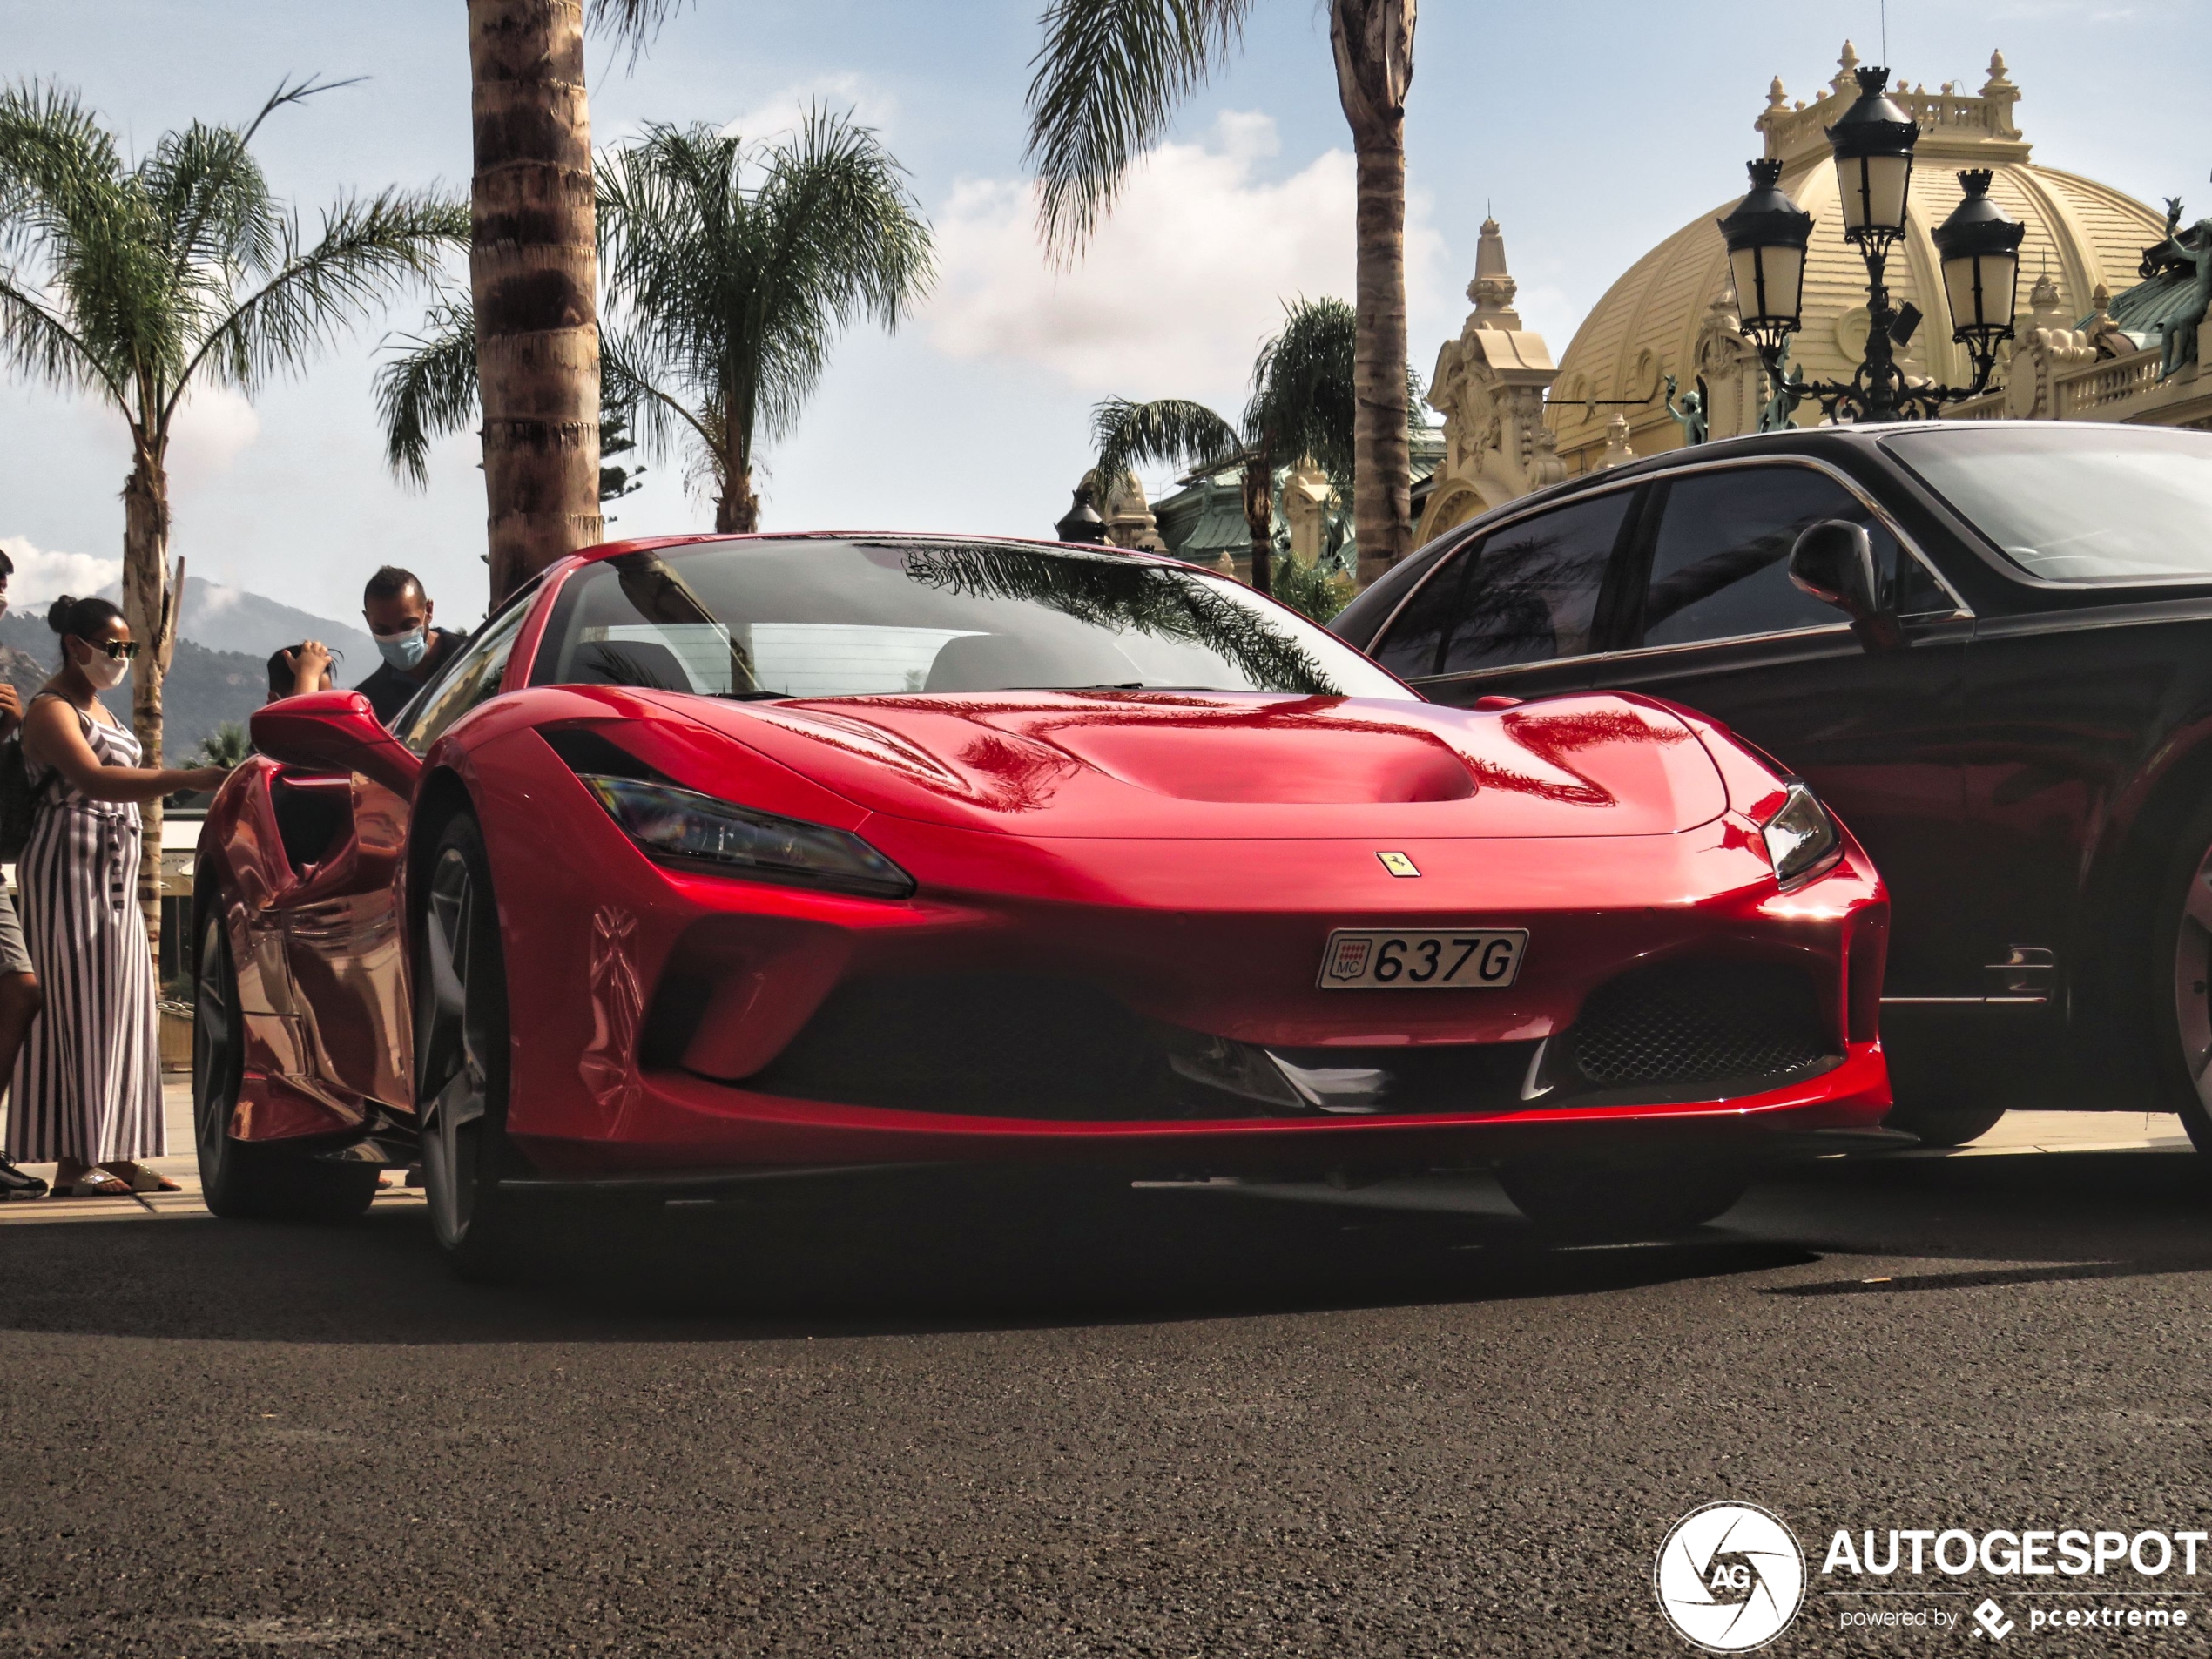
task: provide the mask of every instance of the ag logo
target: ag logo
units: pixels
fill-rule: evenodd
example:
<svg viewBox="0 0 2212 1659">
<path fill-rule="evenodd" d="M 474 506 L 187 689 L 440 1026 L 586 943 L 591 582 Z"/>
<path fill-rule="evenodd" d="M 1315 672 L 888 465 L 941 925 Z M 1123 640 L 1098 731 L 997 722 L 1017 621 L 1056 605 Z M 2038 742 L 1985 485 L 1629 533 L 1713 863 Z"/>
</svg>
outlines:
<svg viewBox="0 0 2212 1659">
<path fill-rule="evenodd" d="M 1806 1569 L 1801 1548 L 1788 1527 L 1775 1515 L 1753 1505 L 1717 1501 L 1694 1511 L 1674 1525 L 1662 1545 L 1655 1568 L 1655 1584 L 1662 1610 L 1681 1636 L 1710 1652 L 1733 1653 L 1757 1649 L 1771 1641 L 1787 1627 L 1803 1602 Z"/>
</svg>

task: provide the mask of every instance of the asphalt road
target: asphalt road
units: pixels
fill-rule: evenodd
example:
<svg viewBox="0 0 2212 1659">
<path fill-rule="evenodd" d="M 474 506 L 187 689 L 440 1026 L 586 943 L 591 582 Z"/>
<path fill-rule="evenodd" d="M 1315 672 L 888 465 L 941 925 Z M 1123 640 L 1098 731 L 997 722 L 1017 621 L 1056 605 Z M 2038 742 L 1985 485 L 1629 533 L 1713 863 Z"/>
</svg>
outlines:
<svg viewBox="0 0 2212 1659">
<path fill-rule="evenodd" d="M 630 1251 L 580 1225 L 581 1257 L 515 1286 L 462 1285 L 435 1258 L 419 1206 L 395 1201 L 341 1229 L 227 1224 L 179 1212 L 127 1224 L 78 1214 L 0 1234 L 0 1654 L 357 1654 L 1218 1655 L 1683 1654 L 1651 1591 L 1653 1554 L 1676 1517 L 1716 1498 L 1753 1501 L 1785 1518 L 1815 1560 L 1833 1527 L 2205 1527 L 2212 1391 L 2212 1191 L 2188 1156 L 2143 1150 L 1828 1165 L 1763 1188 L 1695 1241 L 1657 1246 L 1548 1251 L 1484 1194 L 1431 1211 L 1150 1192 L 1111 1204 L 864 1190 L 833 1213 L 671 1211 Z M 1846 1630 L 1822 1581 L 1771 1654 L 1932 1650 L 1973 1635 Z M 2199 1635 L 2029 1634 L 2024 1618 L 2013 1645 L 2040 1653 L 2201 1649 Z M 1968 1609 L 1988 1583 L 1937 1580 L 1921 1605 Z M 2198 1580 L 2159 1582 L 2212 1628 Z"/>
</svg>

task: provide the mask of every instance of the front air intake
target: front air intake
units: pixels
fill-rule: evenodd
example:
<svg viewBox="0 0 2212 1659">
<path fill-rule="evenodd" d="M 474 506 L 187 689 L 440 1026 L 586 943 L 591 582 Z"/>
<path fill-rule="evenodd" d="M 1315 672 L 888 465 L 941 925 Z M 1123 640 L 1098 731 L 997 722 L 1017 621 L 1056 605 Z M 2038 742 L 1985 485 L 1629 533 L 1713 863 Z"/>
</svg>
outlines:
<svg viewBox="0 0 2212 1659">
<path fill-rule="evenodd" d="M 1828 1034 L 1810 978 L 1799 968 L 1770 962 L 1696 961 L 1656 964 L 1621 975 L 1591 995 L 1571 1032 L 1570 1047 L 1575 1067 L 1590 1086 L 1607 1089 L 1744 1083 L 1777 1080 L 1834 1055 L 1836 1045 Z"/>
</svg>

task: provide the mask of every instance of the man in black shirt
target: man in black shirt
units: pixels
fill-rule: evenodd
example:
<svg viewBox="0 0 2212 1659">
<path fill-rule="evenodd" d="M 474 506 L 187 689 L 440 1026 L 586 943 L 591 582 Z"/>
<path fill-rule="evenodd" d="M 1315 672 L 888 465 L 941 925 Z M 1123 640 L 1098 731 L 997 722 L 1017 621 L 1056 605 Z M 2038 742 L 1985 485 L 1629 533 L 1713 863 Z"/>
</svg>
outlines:
<svg viewBox="0 0 2212 1659">
<path fill-rule="evenodd" d="M 363 614 L 384 662 L 356 688 L 368 697 L 377 717 L 388 725 L 464 641 L 464 636 L 432 626 L 433 606 L 417 577 L 409 570 L 389 565 L 378 569 L 365 586 Z"/>
</svg>

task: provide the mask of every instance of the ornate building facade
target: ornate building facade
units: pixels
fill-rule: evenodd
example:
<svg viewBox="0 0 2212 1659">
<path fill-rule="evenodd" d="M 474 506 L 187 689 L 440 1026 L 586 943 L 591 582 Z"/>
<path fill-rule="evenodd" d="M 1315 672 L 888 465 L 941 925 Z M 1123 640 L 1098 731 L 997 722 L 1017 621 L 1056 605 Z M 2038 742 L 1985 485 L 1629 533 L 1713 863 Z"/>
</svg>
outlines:
<svg viewBox="0 0 2212 1659">
<path fill-rule="evenodd" d="M 2142 323 L 2200 301 L 2212 281 L 2212 220 L 2183 234 L 2184 252 L 2204 254 L 2188 269 L 2175 256 L 2145 289 L 2145 251 L 2167 238 L 2165 216 L 2119 190 L 2031 160 L 2031 144 L 2014 118 L 2021 93 L 1997 53 L 1979 91 L 1901 85 L 1893 95 L 1920 125 L 1905 235 L 1890 260 L 1892 293 L 1926 315 L 1902 359 L 1905 371 L 1958 385 L 1972 379 L 1964 348 L 1952 343 L 1932 232 L 1960 201 L 1959 170 L 1990 168 L 1993 199 L 2027 229 L 2020 256 L 2024 297 L 2001 390 L 1955 409 L 1958 415 L 2148 420 L 2179 425 L 2212 418 L 2212 375 L 2196 390 L 2196 364 L 2161 380 L 2161 341 Z M 1447 454 L 1420 519 L 1420 541 L 1549 481 L 1681 445 L 1687 428 L 1668 408 L 1670 376 L 1679 412 L 1695 390 L 1707 436 L 1756 431 L 1768 392 L 1756 353 L 1740 332 L 1718 219 L 1735 205 L 1732 198 L 1693 220 L 1631 265 L 1587 315 L 1554 370 L 1541 338 L 1521 329 L 1495 223 L 1484 224 L 1467 326 L 1440 353 L 1430 401 L 1444 413 Z M 1783 162 L 1782 187 L 1816 219 L 1805 276 L 1802 332 L 1792 340 L 1792 361 L 1808 378 L 1849 379 L 1862 351 L 1867 328 L 1864 265 L 1841 235 L 1838 186 L 1825 132 L 1856 96 L 1857 51 L 1846 42 L 1836 76 L 1811 101 L 1791 100 L 1777 78 L 1754 124 L 1767 156 Z M 1797 410 L 1800 424 L 1820 419 L 1817 404 Z"/>
</svg>

